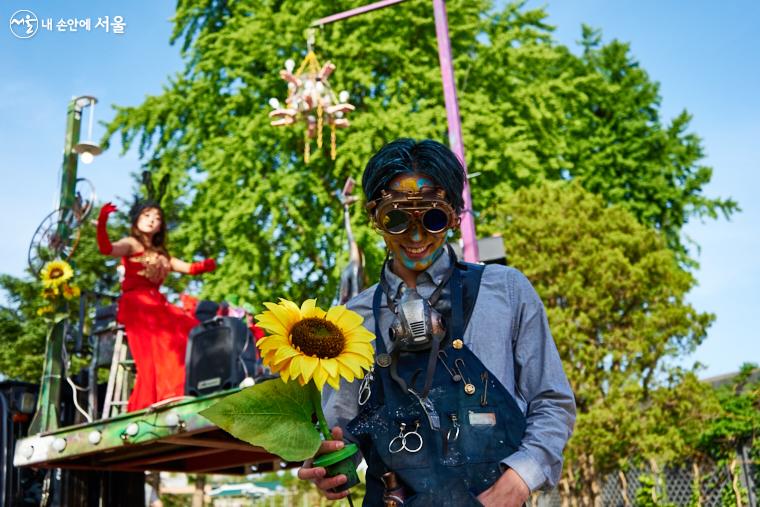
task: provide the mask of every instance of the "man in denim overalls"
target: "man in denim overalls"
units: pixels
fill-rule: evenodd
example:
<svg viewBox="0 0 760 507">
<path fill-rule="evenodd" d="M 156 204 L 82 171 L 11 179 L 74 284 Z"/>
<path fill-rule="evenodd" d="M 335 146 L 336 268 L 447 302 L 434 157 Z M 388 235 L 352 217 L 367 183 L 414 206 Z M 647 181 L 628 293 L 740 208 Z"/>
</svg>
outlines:
<svg viewBox="0 0 760 507">
<path fill-rule="evenodd" d="M 322 402 L 336 441 L 323 442 L 320 453 L 341 449 L 343 437 L 359 444 L 368 466 L 365 506 L 383 506 L 383 475 L 393 471 L 403 505 L 442 506 L 520 506 L 537 489 L 556 486 L 562 469 L 562 451 L 572 431 L 575 417 L 575 402 L 550 332 L 543 305 L 528 280 L 517 269 L 496 265 L 483 266 L 458 262 L 446 241 L 448 230 L 458 227 L 463 205 L 464 170 L 455 155 L 439 142 L 399 139 L 384 146 L 367 164 L 362 183 L 372 221 L 385 242 L 389 253 L 377 283 L 348 302 L 348 307 L 365 317 L 364 325 L 376 334 L 374 366 L 363 382 L 343 383 L 339 392 L 326 387 Z M 349 493 L 332 491 L 347 481 L 344 475 L 325 479 L 325 468 L 311 467 L 308 461 L 299 472 L 300 479 L 312 480 L 329 499 L 344 498 Z"/>
</svg>

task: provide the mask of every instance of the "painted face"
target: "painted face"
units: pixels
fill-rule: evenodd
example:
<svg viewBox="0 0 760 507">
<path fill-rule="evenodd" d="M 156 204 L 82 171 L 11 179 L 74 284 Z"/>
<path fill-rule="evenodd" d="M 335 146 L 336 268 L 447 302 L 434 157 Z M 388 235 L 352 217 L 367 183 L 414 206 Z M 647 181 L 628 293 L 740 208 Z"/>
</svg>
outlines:
<svg viewBox="0 0 760 507">
<path fill-rule="evenodd" d="M 149 235 L 155 234 L 160 230 L 162 219 L 160 211 L 155 208 L 147 208 L 140 213 L 136 225 L 137 229 L 144 234 Z"/>
<path fill-rule="evenodd" d="M 446 229 L 439 233 L 431 233 L 424 228 L 420 222 L 416 221 L 407 231 L 402 234 L 394 235 L 383 233 L 383 237 L 387 247 L 392 253 L 394 260 L 394 271 L 400 268 L 407 270 L 419 272 L 424 271 L 441 255 L 446 238 Z M 436 186 L 429 177 L 419 174 L 402 174 L 393 179 L 389 185 L 390 189 L 400 191 L 421 191 L 424 187 L 432 188 Z"/>
</svg>

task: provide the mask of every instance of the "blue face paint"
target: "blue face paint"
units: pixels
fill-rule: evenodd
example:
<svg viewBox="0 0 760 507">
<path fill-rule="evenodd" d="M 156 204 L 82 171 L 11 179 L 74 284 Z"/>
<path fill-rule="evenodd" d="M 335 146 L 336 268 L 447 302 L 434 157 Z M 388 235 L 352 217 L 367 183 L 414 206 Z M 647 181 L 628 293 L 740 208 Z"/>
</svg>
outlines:
<svg viewBox="0 0 760 507">
<path fill-rule="evenodd" d="M 421 224 L 418 223 L 403 234 L 395 235 L 387 234 L 383 235 L 386 245 L 391 252 L 394 259 L 393 268 L 397 275 L 402 275 L 402 271 L 406 271 L 409 280 L 414 280 L 417 272 L 422 272 L 435 262 L 443 252 L 443 246 L 446 240 L 447 231 L 433 234 L 426 230 Z M 433 187 L 437 186 L 427 176 L 418 174 L 404 174 L 396 177 L 389 186 L 392 190 L 418 192 L 424 187 Z"/>
</svg>

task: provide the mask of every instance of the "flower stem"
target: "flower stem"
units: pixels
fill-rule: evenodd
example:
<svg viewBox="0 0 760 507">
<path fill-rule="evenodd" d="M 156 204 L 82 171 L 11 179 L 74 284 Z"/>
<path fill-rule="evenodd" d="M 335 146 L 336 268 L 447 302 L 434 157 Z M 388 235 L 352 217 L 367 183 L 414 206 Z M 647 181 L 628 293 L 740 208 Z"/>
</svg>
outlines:
<svg viewBox="0 0 760 507">
<path fill-rule="evenodd" d="M 313 380 L 309 382 L 309 389 L 313 407 L 317 417 L 319 428 L 325 440 L 331 440 L 332 436 L 321 406 L 321 394 Z"/>
</svg>

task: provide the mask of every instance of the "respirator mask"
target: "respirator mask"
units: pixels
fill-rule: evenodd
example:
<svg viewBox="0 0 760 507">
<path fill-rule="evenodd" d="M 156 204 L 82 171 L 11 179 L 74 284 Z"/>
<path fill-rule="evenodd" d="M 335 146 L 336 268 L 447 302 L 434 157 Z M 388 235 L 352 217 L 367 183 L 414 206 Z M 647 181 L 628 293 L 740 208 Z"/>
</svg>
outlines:
<svg viewBox="0 0 760 507">
<path fill-rule="evenodd" d="M 445 337 L 446 331 L 442 316 L 436 309 L 413 288 L 405 288 L 396 307 L 396 317 L 389 330 L 389 335 L 394 344 L 394 350 L 399 350 L 405 352 L 415 352 L 429 349 L 435 341 L 439 342 Z"/>
</svg>

